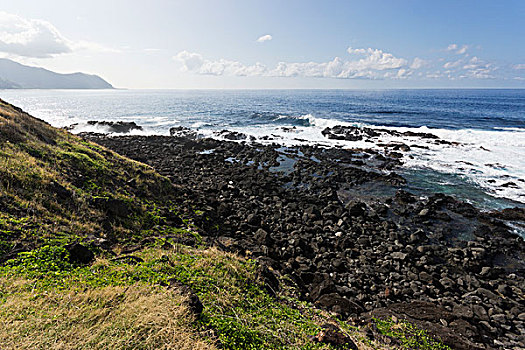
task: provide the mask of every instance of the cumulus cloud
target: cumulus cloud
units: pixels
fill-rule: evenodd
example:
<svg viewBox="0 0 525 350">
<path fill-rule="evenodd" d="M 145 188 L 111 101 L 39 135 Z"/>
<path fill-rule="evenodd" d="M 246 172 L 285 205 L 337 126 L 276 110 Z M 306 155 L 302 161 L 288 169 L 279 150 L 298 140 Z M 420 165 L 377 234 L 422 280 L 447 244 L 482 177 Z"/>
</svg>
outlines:
<svg viewBox="0 0 525 350">
<path fill-rule="evenodd" d="M 406 59 L 396 57 L 389 53 L 383 52 L 382 50 L 369 48 L 365 49 L 354 49 L 350 47 L 346 50 L 351 54 L 365 55 L 365 57 L 356 62 L 354 61 L 349 61 L 355 68 L 359 70 L 366 69 L 381 70 L 390 69 L 394 69 L 399 68 L 404 66 L 408 63 Z"/>
<path fill-rule="evenodd" d="M 481 62 L 478 57 L 475 56 L 471 58 L 466 65 L 463 66 L 464 69 L 475 69 L 479 67 L 481 63 Z"/>
<path fill-rule="evenodd" d="M 442 76 L 452 80 L 461 79 L 493 79 L 497 77 L 493 73 L 498 69 L 494 63 L 486 62 L 476 56 L 472 56 L 469 60 L 468 55 L 457 60 L 447 62 L 442 66 L 445 70 L 442 75 Z"/>
<path fill-rule="evenodd" d="M 280 62 L 273 68 L 269 68 L 262 64 L 248 65 L 235 61 L 223 59 L 213 60 L 204 59 L 201 54 L 182 51 L 173 58 L 182 63 L 183 70 L 193 72 L 198 74 L 213 75 L 256 76 L 291 77 L 306 77 L 352 79 L 381 79 L 388 78 L 403 79 L 410 76 L 411 72 L 406 59 L 396 57 L 379 49 L 356 49 L 348 48 L 348 53 L 359 56 L 358 59 L 350 60 L 337 57 L 327 62 Z"/>
<path fill-rule="evenodd" d="M 448 46 L 446 50 L 447 51 L 451 51 L 457 54 L 459 54 L 461 55 L 466 53 L 469 47 L 468 45 L 462 45 L 461 47 L 457 44 L 454 43 L 449 45 Z"/>
<path fill-rule="evenodd" d="M 465 54 L 467 51 L 468 47 L 467 45 L 463 45 L 463 46 L 455 52 L 458 54 Z"/>
<path fill-rule="evenodd" d="M 57 29 L 50 23 L 42 20 L 30 19 L 25 19 L 16 15 L 11 14 L 4 12 L 0 12 L 0 51 L 5 53 L 28 57 L 43 58 L 58 54 L 68 53 L 72 51 L 71 44 L 67 39 L 63 37 Z"/>
<path fill-rule="evenodd" d="M 259 42 L 264 42 L 272 40 L 274 38 L 271 35 L 267 34 L 265 35 L 264 35 L 260 37 L 255 41 Z"/>
<path fill-rule="evenodd" d="M 449 69 L 460 66 L 464 61 L 462 59 L 458 59 L 460 60 L 446 62 L 443 66 L 443 68 L 448 69 Z"/>
<path fill-rule="evenodd" d="M 0 11 L 0 52 L 11 55 L 34 58 L 48 58 L 57 55 L 80 51 L 103 52 L 120 52 L 116 50 L 97 43 L 86 41 L 71 41 L 64 37 L 54 25 L 47 21 L 36 19 L 28 19 L 9 13 Z"/>
<path fill-rule="evenodd" d="M 187 51 L 183 51 L 178 54 L 179 55 L 174 56 L 174 59 L 176 59 L 183 63 L 183 69 L 187 71 L 198 71 L 202 66 L 204 62 L 203 56 L 197 53 L 191 53 Z"/>
<path fill-rule="evenodd" d="M 373 80 L 392 79 L 396 80 L 405 79 L 429 79 L 450 80 L 475 79 L 513 79 L 517 70 L 525 69 L 525 64 L 516 64 L 500 66 L 493 62 L 485 60 L 477 56 L 471 56 L 461 52 L 468 47 L 451 44 L 447 50 L 462 56 L 451 56 L 447 54 L 431 59 L 425 59 L 418 57 L 407 59 L 379 49 L 369 48 L 347 48 L 347 55 L 320 62 L 280 62 L 273 66 L 267 66 L 261 63 L 251 64 L 245 64 L 235 60 L 223 59 L 207 59 L 200 54 L 186 51 L 181 52 L 172 58 L 180 62 L 183 70 L 197 74 L 221 76 L 221 75 L 238 76 L 327 78 L 338 79 L 366 79 Z"/>
<path fill-rule="evenodd" d="M 284 62 L 280 62 L 275 69 L 270 71 L 270 75 L 284 77 L 293 77 L 297 76 L 308 77 L 317 77 L 347 79 L 373 79 L 396 78 L 404 78 L 407 73 L 397 74 L 401 69 L 407 66 L 408 62 L 406 59 L 396 57 L 389 53 L 383 52 L 382 50 L 369 48 L 365 49 L 360 49 L 348 48 L 347 52 L 352 55 L 365 56 L 356 60 L 346 60 L 336 57 L 332 60 L 327 62 L 288 63 Z M 388 72 L 392 70 L 396 72 Z"/>
<path fill-rule="evenodd" d="M 424 66 L 424 65 L 428 63 L 424 60 L 418 57 L 415 57 L 411 65 L 410 66 L 411 69 L 419 69 Z"/>
<path fill-rule="evenodd" d="M 260 76 L 265 74 L 267 70 L 265 66 L 259 63 L 252 65 L 245 65 L 239 62 L 224 59 L 214 60 L 216 61 L 204 59 L 202 55 L 197 53 L 192 53 L 187 51 L 183 51 L 172 58 L 182 63 L 182 70 L 204 75 L 224 75 L 247 76 Z"/>
</svg>

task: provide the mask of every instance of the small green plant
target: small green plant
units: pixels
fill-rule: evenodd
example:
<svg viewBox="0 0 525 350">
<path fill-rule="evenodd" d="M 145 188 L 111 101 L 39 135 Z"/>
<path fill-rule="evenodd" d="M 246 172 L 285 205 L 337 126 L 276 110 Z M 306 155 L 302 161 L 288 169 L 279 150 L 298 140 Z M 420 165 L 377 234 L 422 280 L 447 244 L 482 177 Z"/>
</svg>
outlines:
<svg viewBox="0 0 525 350">
<path fill-rule="evenodd" d="M 58 273 L 58 272 L 71 269 L 72 265 L 69 261 L 69 253 L 63 246 L 55 246 L 45 245 L 33 251 L 19 253 L 17 258 L 7 261 L 6 265 L 11 267 L 16 271 L 24 274 L 30 278 L 40 277 L 44 274 L 51 273 Z"/>
<path fill-rule="evenodd" d="M 402 321 L 396 322 L 391 319 L 385 320 L 374 318 L 374 321 L 379 331 L 383 334 L 398 340 L 403 348 L 413 350 L 451 350 L 451 348 L 445 345 L 428 335 L 426 331 L 420 329 L 411 323 L 406 321 Z"/>
</svg>

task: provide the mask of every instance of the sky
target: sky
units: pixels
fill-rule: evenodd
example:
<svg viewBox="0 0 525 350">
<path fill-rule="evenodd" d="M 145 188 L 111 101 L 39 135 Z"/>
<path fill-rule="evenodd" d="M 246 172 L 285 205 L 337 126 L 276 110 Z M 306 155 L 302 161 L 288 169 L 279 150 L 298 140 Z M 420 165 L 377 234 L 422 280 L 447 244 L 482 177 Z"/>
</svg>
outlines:
<svg viewBox="0 0 525 350">
<path fill-rule="evenodd" d="M 170 0 L 93 0 L 87 1 L 65 0 L 0 0 L 0 56 L 25 64 L 42 67 L 62 73 L 81 72 L 100 75 L 116 87 L 144 89 L 191 88 L 348 88 L 352 89 L 415 88 L 525 88 L 525 0 L 393 0 L 340 1 L 280 0 Z"/>
</svg>

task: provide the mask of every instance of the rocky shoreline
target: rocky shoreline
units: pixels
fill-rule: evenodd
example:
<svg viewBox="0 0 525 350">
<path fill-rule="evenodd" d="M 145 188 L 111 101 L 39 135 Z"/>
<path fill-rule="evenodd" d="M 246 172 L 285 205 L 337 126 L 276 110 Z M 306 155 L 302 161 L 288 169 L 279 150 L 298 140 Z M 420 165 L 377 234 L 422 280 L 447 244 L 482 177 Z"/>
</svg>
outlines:
<svg viewBox="0 0 525 350">
<path fill-rule="evenodd" d="M 301 297 L 354 323 L 362 323 L 373 317 L 390 316 L 406 319 L 442 338 L 445 343 L 456 349 L 525 349 L 525 241 L 509 231 L 506 220 L 525 220 L 525 210 L 518 209 L 489 213 L 480 211 L 471 205 L 442 194 L 418 197 L 404 190 L 405 179 L 395 172 L 401 164 L 399 153 L 409 151 L 409 146 L 393 145 L 384 152 L 367 149 L 352 150 L 311 146 L 285 148 L 278 145 L 199 139 L 181 129 L 172 132 L 173 136 L 126 136 L 110 137 L 88 133 L 82 136 L 128 157 L 148 164 L 167 177 L 179 188 L 184 207 L 200 209 L 196 215 L 208 243 L 260 260 L 269 292 L 276 293 L 288 283 L 297 287 Z M 367 137 L 354 130 L 326 130 L 326 137 Z M 434 142 L 440 141 L 428 135 L 418 135 Z M 243 140 L 239 134 L 232 134 L 230 139 Z"/>
</svg>

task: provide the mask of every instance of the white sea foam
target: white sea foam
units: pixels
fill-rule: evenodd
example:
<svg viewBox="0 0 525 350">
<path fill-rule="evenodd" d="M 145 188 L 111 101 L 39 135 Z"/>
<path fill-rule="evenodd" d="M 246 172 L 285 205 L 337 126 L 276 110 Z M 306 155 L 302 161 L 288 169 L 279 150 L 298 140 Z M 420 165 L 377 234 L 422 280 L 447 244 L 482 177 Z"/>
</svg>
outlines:
<svg viewBox="0 0 525 350">
<path fill-rule="evenodd" d="M 507 198 L 525 203 L 525 148 L 525 130 L 515 131 L 496 131 L 474 130 L 467 129 L 459 130 L 429 129 L 428 131 L 447 141 L 457 142 L 461 145 L 438 145 L 427 142 L 428 150 L 420 150 L 416 149 L 412 152 L 414 159 L 405 158 L 407 166 L 420 167 L 427 167 L 438 171 L 454 173 L 462 176 L 490 191 L 493 196 Z"/>
<path fill-rule="evenodd" d="M 133 129 L 126 133 L 118 132 L 114 132 L 109 125 L 105 125 L 97 124 L 93 125 L 86 122 L 79 122 L 69 127 L 73 128 L 70 131 L 75 134 L 84 133 L 97 133 L 106 134 L 112 136 L 126 135 L 137 136 L 165 135 L 169 135 L 169 130 L 154 128 L 156 127 L 142 127 L 142 129 Z"/>
<path fill-rule="evenodd" d="M 120 100 L 118 96 L 125 93 L 116 91 L 107 94 L 116 97 L 106 100 L 93 98 L 90 92 L 77 92 L 3 91 L 3 98 L 25 109 L 30 113 L 49 122 L 54 126 L 62 127 L 80 123 L 74 132 L 109 132 L 106 126 L 86 124 L 87 120 L 112 121 L 134 121 L 139 125 L 143 126 L 143 130 L 133 130 L 130 135 L 169 135 L 169 128 L 173 126 L 191 126 L 204 136 L 216 137 L 213 132 L 223 129 L 236 131 L 255 136 L 259 142 L 276 142 L 284 145 L 317 144 L 328 147 L 337 146 L 352 148 L 374 148 L 382 150 L 376 143 L 402 142 L 410 146 L 420 146 L 425 148 L 411 147 L 411 151 L 405 153 L 404 159 L 406 166 L 413 168 L 425 168 L 457 175 L 479 185 L 495 196 L 509 198 L 525 203 L 525 129 L 514 127 L 496 127 L 492 130 L 474 130 L 466 129 L 456 130 L 421 128 L 393 128 L 377 126 L 382 129 L 394 129 L 398 131 L 428 132 L 436 135 L 443 140 L 460 143 L 459 145 L 437 144 L 431 139 L 385 135 L 375 139 L 375 143 L 361 141 L 353 142 L 327 139 L 321 132 L 324 128 L 338 125 L 376 128 L 376 126 L 343 121 L 312 114 L 291 116 L 283 114 L 277 117 L 279 123 L 272 123 L 234 127 L 228 125 L 212 126 L 196 115 L 188 116 L 184 109 L 172 110 L 175 105 L 155 106 L 128 103 L 135 100 Z M 215 123 L 227 122 L 218 117 Z M 261 138 L 267 136 L 272 139 L 266 141 Z M 296 123 L 304 120 L 308 122 Z"/>
<path fill-rule="evenodd" d="M 372 148 L 383 150 L 377 143 L 401 142 L 410 146 L 412 151 L 404 153 L 404 162 L 407 167 L 432 169 L 444 173 L 456 174 L 484 188 L 492 195 L 496 197 L 506 198 L 525 203 L 525 134 L 525 130 L 516 128 L 494 131 L 466 129 L 459 130 L 433 129 L 424 126 L 417 128 L 376 126 L 355 123 L 343 122 L 338 120 L 318 117 L 309 114 L 299 117 L 308 119 L 310 126 L 303 126 L 287 127 L 271 125 L 241 127 L 228 129 L 244 133 L 256 137 L 259 142 L 270 143 L 274 142 L 289 146 L 305 144 L 318 144 L 328 147 L 341 146 L 347 148 Z M 393 130 L 400 132 L 432 133 L 441 139 L 455 144 L 438 144 L 432 139 L 384 134 L 373 140 L 377 142 L 333 140 L 328 139 L 320 132 L 327 127 L 332 127 L 337 125 L 365 127 Z M 203 131 L 204 135 L 214 137 L 212 132 Z M 270 140 L 263 140 L 266 136 L 270 136 Z"/>
</svg>

